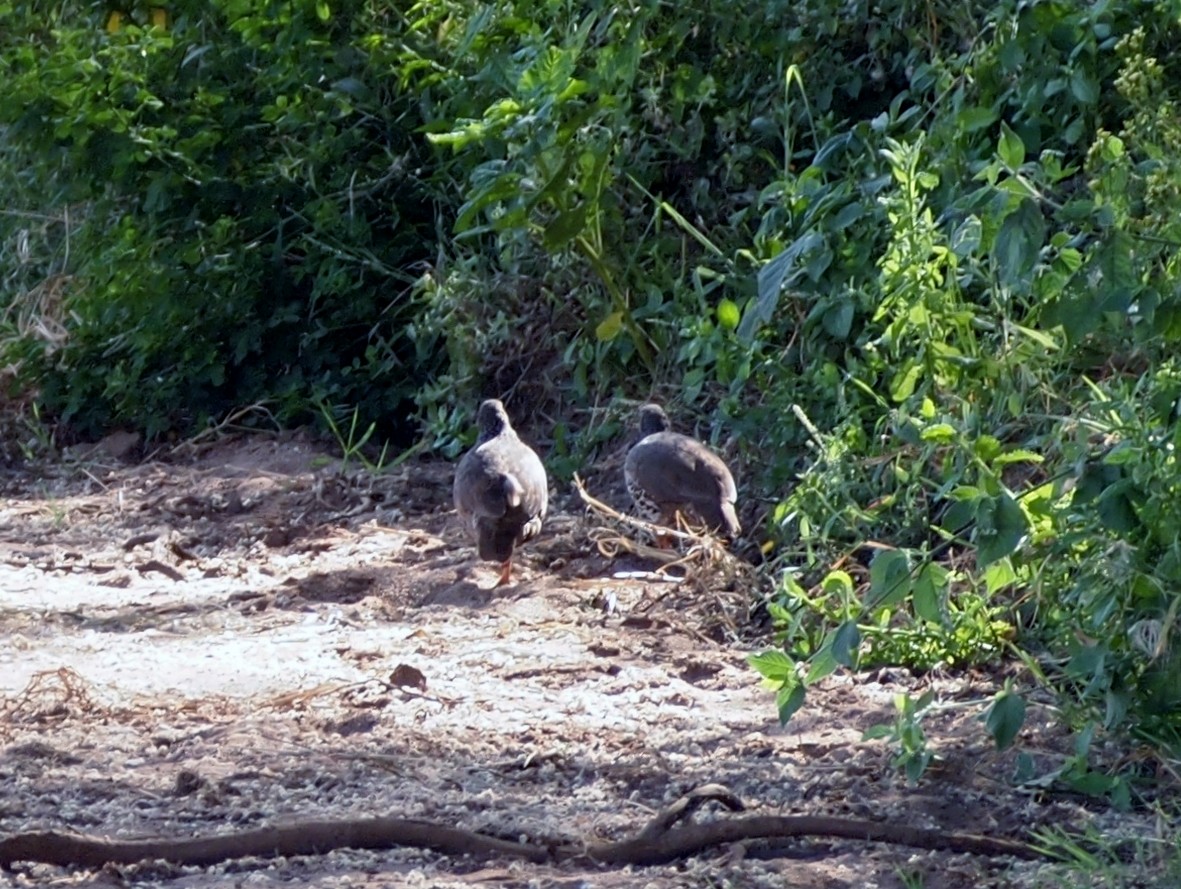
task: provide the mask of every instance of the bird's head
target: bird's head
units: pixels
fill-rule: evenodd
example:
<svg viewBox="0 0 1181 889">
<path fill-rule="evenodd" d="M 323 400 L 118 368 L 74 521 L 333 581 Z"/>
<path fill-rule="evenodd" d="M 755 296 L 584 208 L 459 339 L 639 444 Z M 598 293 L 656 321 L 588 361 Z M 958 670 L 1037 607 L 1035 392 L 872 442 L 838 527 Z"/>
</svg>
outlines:
<svg viewBox="0 0 1181 889">
<path fill-rule="evenodd" d="M 513 430 L 502 402 L 496 399 L 490 399 L 483 402 L 480 406 L 477 417 L 477 422 L 479 433 L 479 442 L 487 441 L 499 435 L 506 430 Z"/>
<path fill-rule="evenodd" d="M 650 403 L 639 407 L 639 429 L 641 437 L 670 430 L 671 424 L 663 409 L 658 405 Z"/>
</svg>

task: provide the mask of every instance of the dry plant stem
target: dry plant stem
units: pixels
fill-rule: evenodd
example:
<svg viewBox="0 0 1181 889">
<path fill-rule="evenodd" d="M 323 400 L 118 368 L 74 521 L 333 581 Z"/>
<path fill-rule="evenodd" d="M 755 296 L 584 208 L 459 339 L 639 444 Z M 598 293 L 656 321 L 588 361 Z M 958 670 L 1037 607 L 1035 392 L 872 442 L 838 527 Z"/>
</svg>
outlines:
<svg viewBox="0 0 1181 889">
<path fill-rule="evenodd" d="M 28 861 L 58 865 L 98 867 L 107 864 L 129 864 L 146 860 L 165 860 L 178 865 L 203 866 L 233 858 L 322 854 L 341 848 L 388 849 L 402 846 L 425 848 L 446 854 L 517 858 L 536 863 L 587 860 L 606 865 L 657 865 L 699 853 L 710 848 L 735 842 L 788 837 L 820 836 L 883 842 L 918 848 L 1031 859 L 1041 857 L 1037 850 L 1023 842 L 918 828 L 896 823 L 883 823 L 824 816 L 756 816 L 677 825 L 710 800 L 734 812 L 743 808 L 741 801 L 721 785 L 707 785 L 694 790 L 659 814 L 633 839 L 610 843 L 549 845 L 511 841 L 430 822 L 383 817 L 364 819 L 318 820 L 218 836 L 132 841 L 107 839 L 60 832 L 29 832 L 0 840 L 0 866 L 8 870 L 15 862 Z"/>
<path fill-rule="evenodd" d="M 645 532 L 654 538 L 675 538 L 692 544 L 688 554 L 681 554 L 636 543 L 616 534 L 602 537 L 596 541 L 601 552 L 611 558 L 621 549 L 655 560 L 679 565 L 690 561 L 699 552 L 722 559 L 728 554 L 715 540 L 680 529 L 675 529 L 652 523 L 621 513 L 590 495 L 576 473 L 572 482 L 581 500 L 595 512 L 612 520 Z"/>
</svg>

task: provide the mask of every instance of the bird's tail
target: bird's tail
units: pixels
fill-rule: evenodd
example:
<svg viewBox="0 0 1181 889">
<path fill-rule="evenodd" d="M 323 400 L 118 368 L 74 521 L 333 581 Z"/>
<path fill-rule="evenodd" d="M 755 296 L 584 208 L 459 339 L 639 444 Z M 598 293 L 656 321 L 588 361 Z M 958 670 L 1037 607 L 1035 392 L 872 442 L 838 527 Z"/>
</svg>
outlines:
<svg viewBox="0 0 1181 889">
<path fill-rule="evenodd" d="M 733 540 L 737 538 L 741 531 L 740 523 L 733 503 L 726 501 L 722 504 L 723 529 L 729 539 Z"/>
<path fill-rule="evenodd" d="M 513 525 L 500 522 L 488 522 L 480 527 L 478 534 L 477 548 L 481 559 L 488 561 L 503 562 L 511 558 L 519 529 Z"/>
</svg>

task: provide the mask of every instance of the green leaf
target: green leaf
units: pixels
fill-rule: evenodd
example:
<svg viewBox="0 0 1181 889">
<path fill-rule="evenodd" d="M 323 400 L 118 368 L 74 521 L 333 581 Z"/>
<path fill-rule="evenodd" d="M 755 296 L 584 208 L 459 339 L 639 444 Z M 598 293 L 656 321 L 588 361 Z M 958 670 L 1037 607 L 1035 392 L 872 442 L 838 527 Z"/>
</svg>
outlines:
<svg viewBox="0 0 1181 889">
<path fill-rule="evenodd" d="M 995 497 L 982 499 L 977 510 L 977 532 L 975 536 L 978 564 L 984 567 L 1015 552 L 1021 541 L 1028 532 L 1028 520 L 1020 506 L 1007 491 Z"/>
<path fill-rule="evenodd" d="M 785 686 L 778 692 L 776 698 L 776 705 L 780 724 L 784 726 L 805 702 L 806 690 L 804 684 L 797 684 L 790 688 Z"/>
<path fill-rule="evenodd" d="M 716 311 L 719 324 L 725 328 L 732 330 L 738 327 L 740 320 L 740 312 L 736 303 L 728 298 L 723 298 L 718 304 Z"/>
<path fill-rule="evenodd" d="M 972 444 L 973 453 L 984 462 L 991 463 L 1001 452 L 1002 447 L 1000 442 L 995 436 L 988 434 L 981 434 Z"/>
<path fill-rule="evenodd" d="M 902 600 L 911 590 L 909 560 L 904 550 L 878 550 L 870 564 L 870 587 L 867 599 L 867 607 L 878 607 L 895 603 Z"/>
<path fill-rule="evenodd" d="M 1006 557 L 997 560 L 988 566 L 984 573 L 985 587 L 990 596 L 1013 583 L 1018 579 L 1017 573 L 1014 569 L 1010 558 Z"/>
<path fill-rule="evenodd" d="M 960 130 L 968 133 L 975 132 L 988 128 L 995 122 L 998 116 L 997 112 L 992 108 L 984 106 L 971 106 L 961 110 L 956 118 L 957 125 Z"/>
<path fill-rule="evenodd" d="M 1025 158 L 1025 147 L 1020 137 L 1003 121 L 1001 127 L 1001 137 L 998 144 L 998 155 L 1003 163 L 1014 171 L 1021 166 Z"/>
<path fill-rule="evenodd" d="M 957 431 L 954 426 L 946 423 L 939 423 L 924 428 L 920 436 L 923 441 L 944 444 L 949 444 L 955 441 Z"/>
<path fill-rule="evenodd" d="M 1072 94 L 1081 104 L 1090 105 L 1097 103 L 1100 93 L 1098 83 L 1088 75 L 1085 69 L 1080 66 L 1075 68 L 1070 77 L 1070 89 Z"/>
<path fill-rule="evenodd" d="M 767 680 L 778 683 L 795 683 L 797 679 L 794 662 L 782 651 L 777 649 L 770 649 L 761 653 L 749 655 L 746 659 L 750 665 Z"/>
<path fill-rule="evenodd" d="M 1108 689 L 1104 696 L 1105 705 L 1104 720 L 1104 727 L 1110 730 L 1117 728 L 1127 716 L 1130 701 L 1128 691 L 1122 689 Z"/>
<path fill-rule="evenodd" d="M 1002 283 L 1012 286 L 1019 283 L 1030 275 L 1043 247 L 1046 236 L 1046 222 L 1038 205 L 1030 198 L 1023 199 L 1017 209 L 1005 218 L 994 240 L 992 255 L 998 266 Z"/>
<path fill-rule="evenodd" d="M 841 665 L 852 668 L 860 643 L 860 636 L 856 621 L 849 620 L 841 624 L 832 636 L 831 647 L 833 658 Z"/>
<path fill-rule="evenodd" d="M 587 205 L 583 203 L 572 209 L 560 213 L 545 229 L 543 235 L 543 243 L 547 252 L 556 253 L 581 233 L 586 228 Z"/>
<path fill-rule="evenodd" d="M 1106 528 L 1124 535 L 1132 534 L 1141 527 L 1134 503 L 1129 494 L 1135 490 L 1131 480 L 1124 479 L 1106 488 L 1098 499 L 1098 513 L 1100 520 Z"/>
<path fill-rule="evenodd" d="M 826 642 L 811 658 L 808 666 L 808 670 L 803 681 L 803 685 L 810 686 L 829 676 L 836 671 L 840 665 L 832 648 L 832 638 L 830 637 Z"/>
<path fill-rule="evenodd" d="M 843 570 L 835 569 L 827 574 L 821 582 L 821 588 L 826 595 L 837 595 L 844 600 L 851 597 L 854 589 L 854 584 L 851 576 Z"/>
<path fill-rule="evenodd" d="M 1093 681 L 1102 678 L 1106 674 L 1108 652 L 1106 647 L 1100 645 L 1082 646 L 1073 653 L 1065 668 L 1067 675 L 1083 680 Z"/>
<path fill-rule="evenodd" d="M 824 243 L 823 236 L 817 230 L 811 230 L 796 240 L 779 254 L 764 265 L 759 271 L 757 279 L 757 297 L 753 305 L 748 306 L 737 332 L 740 338 L 749 342 L 759 327 L 774 316 L 783 287 L 792 285 L 803 274 L 804 269 L 799 262 L 801 258 Z"/>
<path fill-rule="evenodd" d="M 864 206 L 860 202 L 854 201 L 841 208 L 832 218 L 829 226 L 830 230 L 843 233 L 846 229 L 864 215 L 865 210 Z"/>
<path fill-rule="evenodd" d="M 943 623 L 943 610 L 942 605 L 948 584 L 949 572 L 939 564 L 929 561 L 922 568 L 915 579 L 913 587 L 913 608 L 917 617 L 930 623 L 939 624 Z"/>
<path fill-rule="evenodd" d="M 1110 231 L 1107 237 L 1093 249 L 1075 279 L 1080 286 L 1069 288 L 1047 306 L 1044 316 L 1046 325 L 1061 324 L 1068 340 L 1075 344 L 1098 326 L 1104 312 L 1126 312 L 1141 291 L 1134 264 L 1134 240 L 1129 233 L 1118 229 Z"/>
<path fill-rule="evenodd" d="M 924 367 L 923 363 L 914 359 L 909 359 L 903 366 L 903 370 L 892 377 L 889 386 L 891 398 L 896 402 L 901 402 L 910 398 L 923 375 Z"/>
<path fill-rule="evenodd" d="M 825 331 L 835 340 L 844 342 L 848 340 L 855 314 L 855 306 L 852 300 L 847 298 L 842 298 L 826 310 L 822 319 L 822 325 Z"/>
<path fill-rule="evenodd" d="M 323 0 L 317 0 L 315 8 L 318 19 L 322 22 L 327 22 L 331 17 L 331 11 L 328 3 Z"/>
<path fill-rule="evenodd" d="M 601 342 L 610 342 L 621 332 L 623 324 L 623 313 L 620 311 L 616 311 L 607 316 L 605 319 L 598 324 L 595 331 L 597 339 Z"/>
<path fill-rule="evenodd" d="M 1040 464 L 1044 462 L 1044 456 L 1033 451 L 1022 449 L 1015 449 L 999 455 L 992 460 L 992 466 L 1000 466 L 1022 462 L 1028 462 Z"/>
<path fill-rule="evenodd" d="M 982 238 L 982 222 L 977 216 L 970 216 L 957 226 L 951 237 L 951 247 L 954 254 L 961 259 L 971 256 L 979 249 Z"/>
<path fill-rule="evenodd" d="M 1091 796 L 1099 797 L 1104 795 L 1115 786 L 1116 778 L 1093 770 L 1086 770 L 1081 772 L 1072 772 L 1064 776 L 1067 784 L 1075 791 Z"/>
</svg>

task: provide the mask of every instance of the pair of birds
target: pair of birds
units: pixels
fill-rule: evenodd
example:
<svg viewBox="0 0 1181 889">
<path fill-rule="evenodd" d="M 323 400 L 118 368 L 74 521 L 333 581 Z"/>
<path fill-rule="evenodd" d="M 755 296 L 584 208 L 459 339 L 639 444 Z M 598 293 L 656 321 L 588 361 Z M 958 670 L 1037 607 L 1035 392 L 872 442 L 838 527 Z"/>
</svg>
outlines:
<svg viewBox="0 0 1181 889">
<path fill-rule="evenodd" d="M 462 457 L 452 485 L 456 511 L 475 534 L 480 559 L 500 563 L 501 572 L 497 586 L 509 583 L 514 547 L 539 534 L 548 507 L 548 482 L 544 467 L 535 451 L 519 439 L 500 400 L 483 401 L 477 415 L 478 443 Z M 673 432 L 667 416 L 659 405 L 645 404 L 639 411 L 640 440 L 630 448 L 625 461 L 625 478 L 630 497 L 643 518 L 670 526 L 678 511 L 692 515 L 731 540 L 741 531 L 735 510 L 736 488 L 731 472 L 722 460 L 696 439 Z"/>
</svg>

